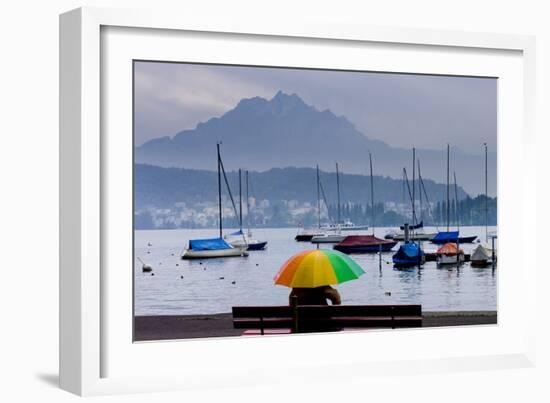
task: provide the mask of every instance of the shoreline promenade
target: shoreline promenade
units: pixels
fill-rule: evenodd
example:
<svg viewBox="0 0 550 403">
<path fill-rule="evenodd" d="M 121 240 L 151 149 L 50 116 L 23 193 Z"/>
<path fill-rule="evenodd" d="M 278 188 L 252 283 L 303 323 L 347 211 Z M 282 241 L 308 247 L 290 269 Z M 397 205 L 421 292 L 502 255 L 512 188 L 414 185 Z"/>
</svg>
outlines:
<svg viewBox="0 0 550 403">
<path fill-rule="evenodd" d="M 241 335 L 242 329 L 233 329 L 231 312 L 221 314 L 199 315 L 148 316 L 136 316 L 134 321 L 135 341 L 147 341 L 204 338 L 221 337 L 232 337 Z M 423 312 L 423 327 L 440 327 L 474 325 L 492 325 L 497 324 L 497 311 L 449 311 L 447 312 Z"/>
</svg>

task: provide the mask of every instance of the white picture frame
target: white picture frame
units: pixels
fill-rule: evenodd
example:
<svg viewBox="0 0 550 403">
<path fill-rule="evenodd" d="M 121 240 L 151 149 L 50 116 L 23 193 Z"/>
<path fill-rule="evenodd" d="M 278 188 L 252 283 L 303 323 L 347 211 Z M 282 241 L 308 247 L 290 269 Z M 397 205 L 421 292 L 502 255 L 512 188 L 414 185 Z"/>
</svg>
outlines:
<svg viewBox="0 0 550 403">
<path fill-rule="evenodd" d="M 527 242 L 527 223 L 534 222 L 537 213 L 529 207 L 535 191 L 534 177 L 522 174 L 535 169 L 533 122 L 535 77 L 534 72 L 534 39 L 528 36 L 359 26 L 307 21 L 300 25 L 280 24 L 270 20 L 214 20 L 143 10 L 116 10 L 96 8 L 82 8 L 60 15 L 60 381 L 62 388 L 80 395 L 90 395 L 209 387 L 292 381 L 296 374 L 322 380 L 329 367 L 338 369 L 338 373 L 365 376 L 384 373 L 389 374 L 522 367 L 534 365 L 535 255 L 523 256 L 521 277 L 511 278 L 509 268 L 518 262 L 517 258 L 504 252 L 510 228 L 516 228 L 516 241 Z M 128 336 L 131 311 L 127 312 L 129 283 L 123 287 L 121 303 L 110 298 L 113 284 L 121 285 L 127 278 L 124 269 L 114 278 L 110 270 L 113 249 L 108 239 L 127 230 L 127 222 L 109 229 L 116 216 L 107 213 L 117 197 L 113 192 L 128 190 L 119 184 L 127 180 L 127 173 L 109 163 L 113 154 L 125 147 L 125 141 L 108 135 L 118 123 L 123 133 L 129 127 L 124 115 L 111 122 L 110 106 L 128 111 L 127 89 L 104 78 L 104 67 L 113 78 L 125 73 L 125 60 L 110 67 L 103 57 L 135 57 L 124 53 L 128 39 L 114 37 L 107 42 L 102 33 L 109 31 L 112 26 L 124 36 L 134 36 L 141 28 L 143 49 L 150 49 L 158 41 L 179 41 L 178 33 L 192 32 L 195 39 L 205 35 L 249 37 L 260 43 L 266 39 L 283 48 L 290 39 L 306 47 L 316 40 L 323 46 L 343 47 L 347 44 L 395 48 L 394 64 L 401 52 L 424 52 L 434 74 L 451 74 L 455 72 L 491 72 L 491 58 L 502 56 L 502 71 L 507 99 L 499 99 L 499 158 L 507 161 L 515 151 L 522 162 L 515 173 L 499 160 L 499 177 L 522 182 L 521 191 L 512 192 L 510 183 L 499 181 L 499 195 L 507 195 L 503 203 L 499 197 L 499 243 L 504 251 L 499 258 L 499 325 L 490 327 L 409 330 L 362 333 L 264 338 L 238 339 L 133 344 Z M 344 358 L 315 356 L 315 344 L 341 344 L 344 336 L 347 349 L 358 345 L 367 338 L 376 349 Z M 462 56 L 462 52 L 489 58 L 486 64 L 448 67 Z M 281 351 L 288 348 L 303 354 L 302 359 L 280 357 Z M 405 337 L 418 347 L 416 351 L 399 347 L 399 337 Z M 437 340 L 451 338 L 462 341 L 461 345 L 446 346 Z M 445 52 L 450 59 L 439 64 L 432 52 Z M 147 364 L 154 374 L 147 372 L 134 361 Z M 151 57 L 165 57 L 160 50 Z M 210 353 L 207 364 L 200 358 Z M 508 99 L 513 92 L 519 99 Z M 146 38 L 151 32 L 158 36 Z"/>
</svg>

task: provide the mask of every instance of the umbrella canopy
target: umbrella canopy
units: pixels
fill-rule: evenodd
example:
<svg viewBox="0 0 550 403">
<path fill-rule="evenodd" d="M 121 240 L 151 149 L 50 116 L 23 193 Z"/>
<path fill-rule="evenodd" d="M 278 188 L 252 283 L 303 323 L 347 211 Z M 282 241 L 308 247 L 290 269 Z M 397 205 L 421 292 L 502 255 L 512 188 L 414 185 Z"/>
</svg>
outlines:
<svg viewBox="0 0 550 403">
<path fill-rule="evenodd" d="M 328 250 L 320 249 L 318 250 L 307 250 L 299 253 L 291 257 L 280 269 L 274 279 L 275 284 L 282 285 L 293 288 L 313 288 L 328 285 L 337 284 L 356 279 L 366 272 L 349 256 L 334 250 Z"/>
</svg>

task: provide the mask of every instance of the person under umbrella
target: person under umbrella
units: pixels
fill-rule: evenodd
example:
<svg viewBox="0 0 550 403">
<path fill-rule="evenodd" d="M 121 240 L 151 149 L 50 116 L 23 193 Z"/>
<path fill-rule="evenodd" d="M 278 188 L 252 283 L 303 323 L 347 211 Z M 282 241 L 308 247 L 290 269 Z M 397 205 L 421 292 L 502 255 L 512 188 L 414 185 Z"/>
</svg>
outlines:
<svg viewBox="0 0 550 403">
<path fill-rule="evenodd" d="M 352 258 L 340 252 L 333 250 L 319 249 L 315 250 L 306 250 L 295 255 L 285 262 L 274 278 L 275 284 L 286 286 L 292 289 L 289 296 L 289 305 L 328 305 L 328 300 L 333 305 L 341 305 L 341 297 L 338 291 L 330 286 L 359 278 L 365 272 Z M 325 329 L 317 328 L 310 331 L 329 331 L 337 329 Z"/>
</svg>

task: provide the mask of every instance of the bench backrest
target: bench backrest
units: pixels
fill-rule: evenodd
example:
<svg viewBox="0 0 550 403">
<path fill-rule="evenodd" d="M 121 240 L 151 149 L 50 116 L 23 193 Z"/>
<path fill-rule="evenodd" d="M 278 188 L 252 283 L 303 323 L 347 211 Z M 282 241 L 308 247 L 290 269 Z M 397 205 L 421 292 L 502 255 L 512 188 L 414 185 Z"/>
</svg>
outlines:
<svg viewBox="0 0 550 403">
<path fill-rule="evenodd" d="M 371 317 L 406 316 L 421 316 L 422 312 L 421 305 L 327 305 L 305 305 L 297 307 L 299 313 L 307 317 L 314 317 L 318 315 L 336 317 Z"/>
<path fill-rule="evenodd" d="M 233 307 L 234 327 L 242 329 L 262 329 L 291 328 L 294 332 L 311 331 L 321 331 L 321 329 L 332 329 L 346 327 L 366 328 L 379 327 L 383 328 L 408 327 L 420 326 L 422 313 L 421 305 L 300 305 L 295 307 L 287 306 L 271 306 Z"/>
</svg>

